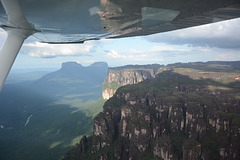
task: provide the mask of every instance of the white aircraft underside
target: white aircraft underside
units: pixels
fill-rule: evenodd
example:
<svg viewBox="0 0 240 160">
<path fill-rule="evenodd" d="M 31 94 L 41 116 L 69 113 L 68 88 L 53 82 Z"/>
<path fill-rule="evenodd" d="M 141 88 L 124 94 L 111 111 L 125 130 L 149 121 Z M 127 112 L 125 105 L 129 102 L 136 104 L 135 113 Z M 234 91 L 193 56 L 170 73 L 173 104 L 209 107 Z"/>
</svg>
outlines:
<svg viewBox="0 0 240 160">
<path fill-rule="evenodd" d="M 0 91 L 1 89 L 21 46 L 26 38 L 32 35 L 41 42 L 57 44 L 62 43 L 82 43 L 88 40 L 97 40 L 103 38 L 116 38 L 137 36 L 146 35 L 197 26 L 240 17 L 240 0 L 60 0 L 1 0 L 0 7 L 0 26 L 9 34 L 0 52 Z"/>
</svg>

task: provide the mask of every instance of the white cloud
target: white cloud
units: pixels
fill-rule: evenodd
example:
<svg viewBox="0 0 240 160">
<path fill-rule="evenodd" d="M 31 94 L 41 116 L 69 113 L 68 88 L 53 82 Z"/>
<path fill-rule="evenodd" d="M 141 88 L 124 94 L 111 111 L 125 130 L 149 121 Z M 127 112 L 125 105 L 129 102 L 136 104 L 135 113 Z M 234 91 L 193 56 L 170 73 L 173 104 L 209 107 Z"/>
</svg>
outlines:
<svg viewBox="0 0 240 160">
<path fill-rule="evenodd" d="M 84 61 L 84 63 L 95 63 L 95 61 L 93 60 L 88 60 Z M 79 63 L 81 63 L 80 61 Z"/>
<path fill-rule="evenodd" d="M 37 42 L 33 42 L 31 43 L 25 43 L 23 46 L 27 48 L 29 50 L 27 54 L 30 56 L 35 57 L 47 57 L 66 56 L 70 56 L 81 55 L 85 55 L 91 52 L 94 46 L 93 43 L 90 42 L 82 44 L 60 44 L 62 45 L 54 44 L 50 44 Z"/>
<path fill-rule="evenodd" d="M 191 32 L 185 32 L 186 35 L 187 33 L 187 37 L 203 37 L 201 38 L 210 37 L 217 37 L 215 38 L 222 37 L 236 37 L 236 34 L 240 35 L 239 34 L 239 29 L 240 19 L 234 19 L 232 20 L 224 21 L 211 24 L 201 26 L 197 27 L 193 27 L 191 30 Z"/>
<path fill-rule="evenodd" d="M 240 33 L 238 27 L 240 23 L 240 19 L 234 19 L 232 20 L 224 21 L 211 24 L 204 25 L 195 27 L 188 28 L 176 31 L 174 31 L 174 34 L 176 34 L 176 36 L 183 38 L 194 38 L 198 37 L 198 38 L 219 37 L 223 37 L 228 36 L 226 37 L 235 36 L 236 32 L 239 33 Z"/>
<path fill-rule="evenodd" d="M 163 61 L 163 59 L 159 57 L 155 57 L 151 54 L 144 54 L 146 53 L 141 54 L 137 54 L 133 53 L 134 54 L 128 53 L 126 54 L 128 55 L 119 54 L 117 51 L 113 50 L 112 50 L 107 53 L 106 57 L 115 59 L 124 60 L 124 61 L 129 63 L 140 62 L 159 62 Z M 133 51 L 132 49 L 131 51 Z"/>
<path fill-rule="evenodd" d="M 188 28 L 169 32 L 151 35 L 152 36 L 147 36 L 144 38 L 151 42 L 162 42 L 170 44 L 179 44 L 177 45 L 185 44 L 189 44 L 195 46 L 205 46 L 223 48 L 240 48 L 240 32 L 239 28 L 240 22 L 240 18 L 236 19 L 220 22 L 215 23 L 201 26 Z"/>
<path fill-rule="evenodd" d="M 173 46 L 170 46 L 163 45 L 159 46 L 155 46 L 149 50 L 153 52 L 157 52 L 170 51 L 176 51 L 175 47 L 174 49 Z"/>
<path fill-rule="evenodd" d="M 129 49 L 128 53 L 129 52 L 131 54 L 141 54 L 145 52 L 146 51 L 140 50 L 142 51 L 135 49 Z"/>
<path fill-rule="evenodd" d="M 184 54 L 188 53 L 194 50 L 193 49 L 193 48 L 189 46 L 185 45 L 170 45 L 162 44 L 160 45 L 152 46 L 151 48 L 144 50 L 129 49 L 129 54 L 142 54 L 150 56 L 150 55 L 153 56 L 160 55 L 164 55 L 169 54 L 167 55 L 174 54 L 180 54 L 178 53 Z M 206 48 L 198 47 L 194 49 L 196 50 L 197 49 L 203 51 L 209 51 Z"/>
<path fill-rule="evenodd" d="M 240 52 L 236 53 L 231 52 L 228 52 L 220 54 L 215 57 L 215 60 L 220 61 L 235 61 L 240 60 Z"/>
<path fill-rule="evenodd" d="M 155 55 L 156 55 L 156 53 L 168 52 L 173 51 L 178 51 L 180 50 L 175 47 L 175 48 L 172 46 L 170 46 L 163 44 L 162 45 L 154 46 L 149 49 L 144 50 L 130 49 L 128 50 L 128 54 L 134 54 L 135 56 L 139 56 L 141 53 L 141 55 L 145 55 L 145 56 L 150 54 Z"/>
<path fill-rule="evenodd" d="M 118 52 L 114 50 L 110 50 L 107 54 L 106 56 L 110 58 L 119 58 L 123 59 L 127 58 L 127 56 L 119 54 Z"/>
</svg>

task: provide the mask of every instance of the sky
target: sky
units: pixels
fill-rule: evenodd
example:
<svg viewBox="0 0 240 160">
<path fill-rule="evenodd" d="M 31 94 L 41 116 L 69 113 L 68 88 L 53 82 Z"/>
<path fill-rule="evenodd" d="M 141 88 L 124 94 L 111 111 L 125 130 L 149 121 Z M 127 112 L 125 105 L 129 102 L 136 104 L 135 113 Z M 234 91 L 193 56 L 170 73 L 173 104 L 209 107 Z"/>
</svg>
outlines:
<svg viewBox="0 0 240 160">
<path fill-rule="evenodd" d="M 83 44 L 66 44 L 62 45 L 41 43 L 34 38 L 34 35 L 28 38 L 24 43 L 17 57 L 13 66 L 13 69 L 18 69 L 27 68 L 31 69 L 38 68 L 60 68 L 63 62 L 75 61 L 85 66 L 87 66 L 95 62 L 103 61 L 108 63 L 109 67 L 121 66 L 129 64 L 151 64 L 155 63 L 162 64 L 169 64 L 178 62 L 215 61 L 236 61 L 240 60 L 240 32 L 239 28 L 240 24 L 240 18 L 227 21 L 219 22 L 218 23 L 174 31 L 145 36 L 127 38 L 117 39 L 107 39 L 88 41 Z M 0 28 L 0 47 L 2 46 L 7 36 L 7 34 Z"/>
</svg>

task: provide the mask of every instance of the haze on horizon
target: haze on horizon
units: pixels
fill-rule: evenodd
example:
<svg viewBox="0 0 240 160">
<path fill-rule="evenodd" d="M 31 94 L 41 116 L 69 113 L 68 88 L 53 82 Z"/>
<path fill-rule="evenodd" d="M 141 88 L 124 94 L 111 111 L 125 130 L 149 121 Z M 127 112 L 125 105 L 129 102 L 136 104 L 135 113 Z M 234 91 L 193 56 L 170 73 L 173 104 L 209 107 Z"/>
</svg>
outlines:
<svg viewBox="0 0 240 160">
<path fill-rule="evenodd" d="M 103 61 L 108 63 L 110 67 L 119 66 L 130 64 L 150 64 L 154 63 L 163 64 L 167 64 L 179 62 L 214 61 L 235 61 L 240 60 L 240 32 L 239 28 L 240 24 L 240 18 L 236 19 L 195 27 L 174 31 L 145 36 L 117 39 L 107 39 L 87 41 L 83 44 L 49 44 L 37 42 L 34 36 L 31 37 L 26 40 L 13 66 L 13 70 L 16 69 L 27 68 L 31 69 L 38 68 L 60 68 L 62 62 L 75 61 L 85 66 L 86 66 L 98 61 Z M 0 33 L 0 47 L 2 46 L 6 38 L 7 35 L 1 28 Z"/>
</svg>

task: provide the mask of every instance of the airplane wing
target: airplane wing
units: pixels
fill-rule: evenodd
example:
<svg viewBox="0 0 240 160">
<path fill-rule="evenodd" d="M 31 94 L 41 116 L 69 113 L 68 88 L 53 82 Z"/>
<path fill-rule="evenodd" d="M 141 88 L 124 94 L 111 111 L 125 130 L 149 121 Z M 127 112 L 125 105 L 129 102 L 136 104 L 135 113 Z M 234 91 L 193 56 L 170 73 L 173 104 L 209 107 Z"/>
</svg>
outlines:
<svg viewBox="0 0 240 160">
<path fill-rule="evenodd" d="M 26 19 L 23 12 L 21 7 L 18 1 L 19 0 L 1 0 L 2 3 L 8 17 L 8 20 L 6 26 L 20 28 L 28 29 L 33 27 Z"/>
<path fill-rule="evenodd" d="M 206 5 L 196 4 L 192 3 L 192 9 L 190 4 L 188 9 L 187 6 L 177 7 L 170 7 L 166 9 L 149 7 L 145 7 L 141 8 L 141 19 L 138 24 L 134 24 L 135 30 L 129 32 L 129 27 L 126 29 L 124 28 L 117 31 L 120 35 L 113 38 L 126 37 L 136 36 L 143 35 L 147 35 L 164 32 L 176 30 L 186 28 L 208 24 L 236 18 L 240 17 L 240 3 L 228 3 L 225 5 L 218 5 L 217 0 L 216 3 L 211 5 L 206 3 Z M 135 26 L 141 26 L 138 28 Z M 178 5 L 181 6 L 180 2 Z"/>
<path fill-rule="evenodd" d="M 15 11 L 13 5 L 4 6 L 6 13 L 0 11 L 0 24 L 1 22 L 1 17 L 8 16 L 8 23 L 24 23 L 27 21 L 32 24 L 39 31 L 33 35 L 41 42 L 50 43 L 82 43 L 87 40 L 95 40 L 103 38 L 114 38 L 138 36 L 164 32 L 212 23 L 216 22 L 240 17 L 240 0 L 157 0 L 74 0 L 23 0 L 19 0 L 20 5 L 24 11 L 20 13 L 12 12 Z M 18 0 L 2 0 L 7 2 L 16 1 Z"/>
<path fill-rule="evenodd" d="M 191 27 L 240 17 L 240 0 L 151 0 L 60 0 L 5 0 L 1 0 L 0 9 L 0 24 L 8 33 L 8 37 L 0 53 L 0 84 L 2 86 L 8 72 L 2 71 L 1 70 L 8 70 L 9 66 L 11 67 L 13 61 L 25 38 L 34 33 L 33 36 L 41 42 L 48 43 L 82 43 L 88 40 L 97 40 L 103 38 L 116 38 L 138 36 L 164 32 Z M 8 58 L 10 54 L 15 55 Z M 12 47 L 16 49 L 7 49 Z M 4 8 L 5 12 L 1 9 Z"/>
</svg>

